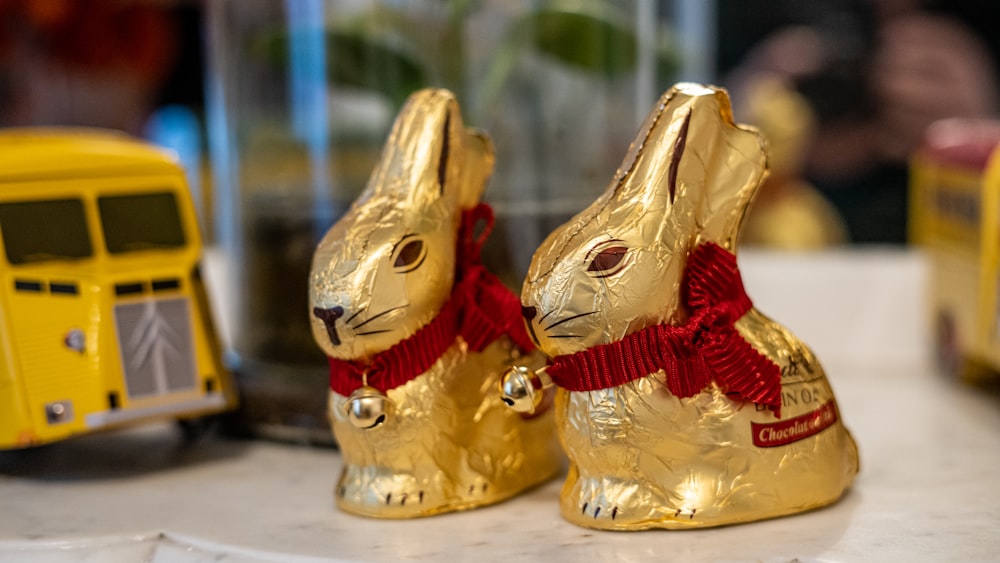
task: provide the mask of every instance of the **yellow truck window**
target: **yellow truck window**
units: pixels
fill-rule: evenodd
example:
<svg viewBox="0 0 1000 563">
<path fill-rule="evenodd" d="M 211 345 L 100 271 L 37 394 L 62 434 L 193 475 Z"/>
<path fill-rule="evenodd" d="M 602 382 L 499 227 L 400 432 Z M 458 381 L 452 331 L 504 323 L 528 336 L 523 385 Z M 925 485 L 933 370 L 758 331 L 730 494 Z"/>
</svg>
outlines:
<svg viewBox="0 0 1000 563">
<path fill-rule="evenodd" d="M 54 199 L 0 203 L 0 228 L 8 261 L 15 265 L 53 260 L 87 258 L 93 254 L 86 223 L 83 202 L 79 199 Z"/>
<path fill-rule="evenodd" d="M 183 247 L 186 243 L 184 232 L 175 195 L 170 192 L 107 196 L 98 197 L 98 205 L 108 253 L 116 254 L 153 249 L 174 248 Z"/>
</svg>

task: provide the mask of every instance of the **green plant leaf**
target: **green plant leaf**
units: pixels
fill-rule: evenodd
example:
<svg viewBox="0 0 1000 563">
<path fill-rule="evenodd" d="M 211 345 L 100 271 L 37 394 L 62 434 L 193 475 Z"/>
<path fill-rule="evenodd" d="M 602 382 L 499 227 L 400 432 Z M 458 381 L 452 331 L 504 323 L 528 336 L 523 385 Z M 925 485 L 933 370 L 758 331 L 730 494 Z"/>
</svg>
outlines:
<svg viewBox="0 0 1000 563">
<path fill-rule="evenodd" d="M 377 91 L 392 99 L 396 106 L 401 105 L 409 93 L 426 85 L 425 72 L 415 60 L 402 51 L 378 40 L 374 37 L 356 33 L 331 30 L 327 34 L 328 79 L 334 84 L 355 87 Z"/>
<path fill-rule="evenodd" d="M 381 40 L 374 34 L 367 33 L 363 30 L 346 30 L 332 29 L 326 31 L 327 80 L 334 86 L 359 88 L 379 93 L 390 99 L 396 107 L 400 106 L 411 92 L 425 86 L 427 82 L 426 73 L 416 60 L 402 49 Z M 288 32 L 276 32 L 262 38 L 253 49 L 277 68 L 287 68 L 288 46 Z"/>
<path fill-rule="evenodd" d="M 612 77 L 631 70 L 635 67 L 637 59 L 636 37 L 629 29 L 610 18 L 601 17 L 587 13 L 544 9 L 530 14 L 525 23 L 530 32 L 535 49 L 564 63 L 586 71 Z"/>
</svg>

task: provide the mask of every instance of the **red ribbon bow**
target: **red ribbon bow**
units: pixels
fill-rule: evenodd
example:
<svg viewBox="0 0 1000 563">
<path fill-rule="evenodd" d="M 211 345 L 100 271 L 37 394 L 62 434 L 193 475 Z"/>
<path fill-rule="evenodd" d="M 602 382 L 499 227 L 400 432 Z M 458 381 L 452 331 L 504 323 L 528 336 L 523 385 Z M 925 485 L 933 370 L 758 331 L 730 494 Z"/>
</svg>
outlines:
<svg viewBox="0 0 1000 563">
<path fill-rule="evenodd" d="M 690 397 L 700 392 L 714 379 L 728 393 L 768 407 L 780 417 L 781 397 L 781 375 L 778 366 L 755 349 L 737 331 L 733 324 L 753 307 L 745 292 L 734 255 L 714 243 L 704 243 L 691 252 L 685 272 L 683 301 L 690 315 L 683 325 L 656 325 L 631 334 L 616 342 L 598 346 L 573 354 L 555 357 L 547 372 L 557 385 L 571 391 L 589 391 L 614 387 L 644 377 L 661 370 L 665 371 L 665 383 L 671 393 L 680 398 Z"/>
<path fill-rule="evenodd" d="M 411 336 L 373 357 L 370 363 L 329 358 L 331 389 L 341 395 L 347 396 L 365 382 L 383 392 L 402 385 L 428 370 L 461 335 L 471 351 L 479 352 L 503 334 L 509 335 L 517 346 L 526 351 L 534 349 L 521 320 L 519 299 L 480 263 L 481 248 L 492 229 L 494 218 L 492 210 L 487 204 L 481 204 L 463 212 L 456 248 L 456 281 L 451 295 L 434 319 Z M 473 230 L 478 221 L 485 221 L 485 227 L 478 237 Z"/>
</svg>

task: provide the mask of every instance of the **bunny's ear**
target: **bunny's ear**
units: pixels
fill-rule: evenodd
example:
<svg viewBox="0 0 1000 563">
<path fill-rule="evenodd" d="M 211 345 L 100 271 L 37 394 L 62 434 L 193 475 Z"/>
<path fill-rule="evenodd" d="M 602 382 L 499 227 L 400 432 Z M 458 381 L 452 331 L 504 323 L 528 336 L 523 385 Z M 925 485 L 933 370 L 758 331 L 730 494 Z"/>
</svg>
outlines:
<svg viewBox="0 0 1000 563">
<path fill-rule="evenodd" d="M 472 206 L 477 201 L 487 178 L 492 171 L 492 146 L 479 135 L 466 132 L 456 99 L 449 91 L 441 89 L 424 89 L 412 94 L 400 112 L 385 144 L 381 158 L 370 179 L 366 190 L 369 196 L 385 196 L 423 208 L 440 200 L 466 208 L 465 201 L 473 197 Z M 467 175 L 465 171 L 470 168 L 486 168 L 473 194 L 466 193 Z M 477 155 L 487 166 L 469 166 L 465 159 Z"/>
<path fill-rule="evenodd" d="M 689 233 L 698 241 L 710 240 L 732 250 L 745 212 L 766 173 L 767 165 L 763 140 L 753 129 L 738 126 L 734 123 L 727 93 L 719 88 L 683 83 L 677 85 L 665 94 L 646 120 L 610 187 L 616 209 L 635 217 L 635 212 L 664 212 L 665 231 L 676 234 Z"/>
<path fill-rule="evenodd" d="M 464 145 L 461 155 L 461 164 L 456 163 L 461 169 L 458 174 L 459 180 L 445 188 L 447 192 L 450 188 L 452 194 L 458 195 L 460 208 L 465 209 L 473 207 L 478 203 L 494 168 L 495 158 L 494 146 L 489 136 L 480 130 L 472 129 L 466 129 L 463 134 Z"/>
</svg>

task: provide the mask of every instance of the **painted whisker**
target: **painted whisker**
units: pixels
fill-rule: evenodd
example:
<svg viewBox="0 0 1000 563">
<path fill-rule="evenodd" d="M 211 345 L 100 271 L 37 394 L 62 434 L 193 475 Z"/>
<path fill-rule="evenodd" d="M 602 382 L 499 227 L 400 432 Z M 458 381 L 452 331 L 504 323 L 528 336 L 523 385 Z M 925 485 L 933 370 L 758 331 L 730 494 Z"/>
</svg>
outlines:
<svg viewBox="0 0 1000 563">
<path fill-rule="evenodd" d="M 349 323 L 366 310 L 364 307 L 356 312 L 347 319 L 344 322 L 349 325 Z"/>
<path fill-rule="evenodd" d="M 378 330 L 363 332 L 358 332 L 354 334 L 357 336 L 361 336 L 378 334 L 390 332 L 392 331 L 389 329 L 385 329 L 383 330 Z"/>
<path fill-rule="evenodd" d="M 543 329 L 547 331 L 559 325 L 573 320 L 579 318 L 594 314 L 599 311 L 592 311 L 590 312 L 582 313 L 568 317 L 564 319 L 558 321 L 548 326 Z"/>
<path fill-rule="evenodd" d="M 351 327 L 352 329 L 356 330 L 361 327 L 369 323 L 394 311 L 408 307 L 408 304 L 390 308 L 381 312 L 356 325 Z"/>
</svg>

